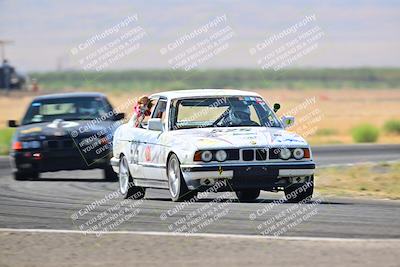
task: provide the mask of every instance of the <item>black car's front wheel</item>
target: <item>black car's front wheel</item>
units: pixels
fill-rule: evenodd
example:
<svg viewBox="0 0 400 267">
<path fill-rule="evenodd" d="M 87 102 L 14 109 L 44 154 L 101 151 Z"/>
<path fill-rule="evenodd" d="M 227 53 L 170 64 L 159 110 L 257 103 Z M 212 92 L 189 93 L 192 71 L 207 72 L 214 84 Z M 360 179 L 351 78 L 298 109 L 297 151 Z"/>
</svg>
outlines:
<svg viewBox="0 0 400 267">
<path fill-rule="evenodd" d="M 118 181 L 118 177 L 119 178 L 117 173 L 115 173 L 112 167 L 113 166 L 108 166 L 103 169 L 104 177 L 104 179 L 107 181 Z"/>
<path fill-rule="evenodd" d="M 14 179 L 19 181 L 28 180 L 34 180 L 39 179 L 40 175 L 39 172 L 35 171 L 24 171 L 18 170 L 14 172 L 13 173 Z"/>
</svg>

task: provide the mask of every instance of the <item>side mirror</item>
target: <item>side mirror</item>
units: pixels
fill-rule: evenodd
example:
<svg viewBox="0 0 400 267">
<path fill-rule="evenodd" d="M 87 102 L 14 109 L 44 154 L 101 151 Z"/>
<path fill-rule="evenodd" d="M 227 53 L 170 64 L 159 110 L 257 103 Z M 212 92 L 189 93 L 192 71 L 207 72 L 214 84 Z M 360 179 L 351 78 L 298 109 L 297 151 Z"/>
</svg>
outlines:
<svg viewBox="0 0 400 267">
<path fill-rule="evenodd" d="M 14 128 L 19 126 L 15 120 L 8 120 L 8 127 L 10 127 Z"/>
<path fill-rule="evenodd" d="M 289 127 L 294 125 L 295 119 L 293 116 L 283 116 L 281 119 L 283 123 L 284 127 L 285 128 L 289 128 Z"/>
<path fill-rule="evenodd" d="M 148 120 L 148 130 L 159 131 L 163 131 L 163 124 L 160 118 L 152 118 Z"/>
<path fill-rule="evenodd" d="M 125 113 L 116 113 L 114 117 L 116 121 L 121 120 L 125 118 Z"/>
<path fill-rule="evenodd" d="M 281 107 L 279 103 L 275 103 L 273 107 L 274 112 L 277 112 L 280 108 Z"/>
</svg>

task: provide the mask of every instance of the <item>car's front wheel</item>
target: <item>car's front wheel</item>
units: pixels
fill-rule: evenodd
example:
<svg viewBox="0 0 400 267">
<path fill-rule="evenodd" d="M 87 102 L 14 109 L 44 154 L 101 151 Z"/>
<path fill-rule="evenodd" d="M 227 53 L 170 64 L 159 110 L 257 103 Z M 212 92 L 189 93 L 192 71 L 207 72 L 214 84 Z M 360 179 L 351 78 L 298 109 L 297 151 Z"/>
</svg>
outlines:
<svg viewBox="0 0 400 267">
<path fill-rule="evenodd" d="M 169 158 L 167 166 L 167 170 L 169 189 L 172 201 L 176 202 L 179 201 L 187 200 L 191 198 L 196 197 L 198 191 L 191 191 L 188 189 L 181 172 L 180 163 L 178 158 L 174 153 Z"/>
<path fill-rule="evenodd" d="M 238 199 L 242 202 L 247 202 L 254 201 L 258 198 L 260 194 L 260 190 L 258 189 L 250 189 L 246 190 L 242 190 L 238 191 L 235 192 Z"/>
<path fill-rule="evenodd" d="M 118 176 L 114 171 L 111 165 L 106 167 L 103 170 L 104 175 L 104 179 L 107 181 L 118 181 L 119 177 Z"/>
<path fill-rule="evenodd" d="M 312 198 L 314 186 L 314 180 L 312 176 L 310 180 L 311 181 L 304 183 L 293 184 L 288 186 L 284 189 L 284 191 L 287 202 L 293 203 L 297 203 L 303 201 L 310 201 Z"/>
<path fill-rule="evenodd" d="M 130 173 L 127 160 L 123 155 L 120 159 L 119 166 L 119 172 L 118 176 L 119 180 L 119 188 L 120 192 L 125 199 L 131 198 L 132 199 L 142 199 L 145 195 L 145 188 L 136 186 L 134 184 L 133 179 Z"/>
<path fill-rule="evenodd" d="M 22 171 L 18 170 L 13 173 L 14 179 L 19 181 L 28 180 L 34 180 L 39 179 L 40 176 L 39 172 L 35 171 Z"/>
</svg>

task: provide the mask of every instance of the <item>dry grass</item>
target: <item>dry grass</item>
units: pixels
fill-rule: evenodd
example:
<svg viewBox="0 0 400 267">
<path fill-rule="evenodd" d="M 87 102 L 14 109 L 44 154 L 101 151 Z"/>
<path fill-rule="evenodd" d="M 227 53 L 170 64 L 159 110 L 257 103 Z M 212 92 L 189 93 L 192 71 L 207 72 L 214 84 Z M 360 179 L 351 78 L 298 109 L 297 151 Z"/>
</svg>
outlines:
<svg viewBox="0 0 400 267">
<path fill-rule="evenodd" d="M 294 114 L 298 123 L 292 130 L 303 135 L 313 144 L 353 143 L 350 133 L 351 128 L 358 124 L 367 122 L 379 128 L 383 127 L 385 121 L 392 119 L 400 119 L 400 90 L 363 90 L 359 89 L 337 90 L 319 90 L 257 90 L 271 104 L 277 102 L 281 103 L 282 108 L 277 115 L 282 115 L 303 103 L 307 99 L 315 99 L 315 104 L 311 104 Z M 0 117 L 0 125 L 6 126 L 7 119 L 20 119 L 34 96 L 32 93 L 13 92 L 10 96 L 0 96 L 0 104 L 1 108 Z M 139 91 L 131 94 L 121 93 L 108 93 L 110 100 L 114 106 L 122 106 L 127 100 L 142 95 Z M 377 143 L 400 143 L 400 136 L 386 133 L 382 131 Z M 130 113 L 132 107 L 129 107 L 126 112 Z"/>
<path fill-rule="evenodd" d="M 395 163 L 391 163 L 369 164 L 346 167 L 341 166 L 337 167 L 321 168 L 317 170 L 315 181 L 316 190 L 324 195 L 329 195 L 355 197 L 355 196 L 379 198 L 400 199 L 400 162 Z"/>
</svg>

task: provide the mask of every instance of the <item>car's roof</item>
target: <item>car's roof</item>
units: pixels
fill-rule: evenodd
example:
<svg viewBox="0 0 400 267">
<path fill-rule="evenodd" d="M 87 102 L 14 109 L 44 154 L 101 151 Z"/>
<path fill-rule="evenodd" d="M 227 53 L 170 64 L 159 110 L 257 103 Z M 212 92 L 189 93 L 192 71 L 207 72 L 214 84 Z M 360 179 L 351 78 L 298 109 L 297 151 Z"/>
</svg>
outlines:
<svg viewBox="0 0 400 267">
<path fill-rule="evenodd" d="M 169 91 L 157 93 L 152 95 L 151 97 L 158 97 L 163 96 L 171 99 L 182 98 L 198 97 L 217 96 L 260 96 L 257 93 L 248 91 L 241 90 L 227 89 L 192 89 L 190 90 L 183 90 Z"/>
<path fill-rule="evenodd" d="M 93 92 L 80 92 L 78 93 L 61 93 L 42 95 L 35 98 L 34 97 L 34 101 L 37 101 L 49 99 L 68 98 L 90 97 L 105 97 L 105 95 L 101 93 Z"/>
</svg>

